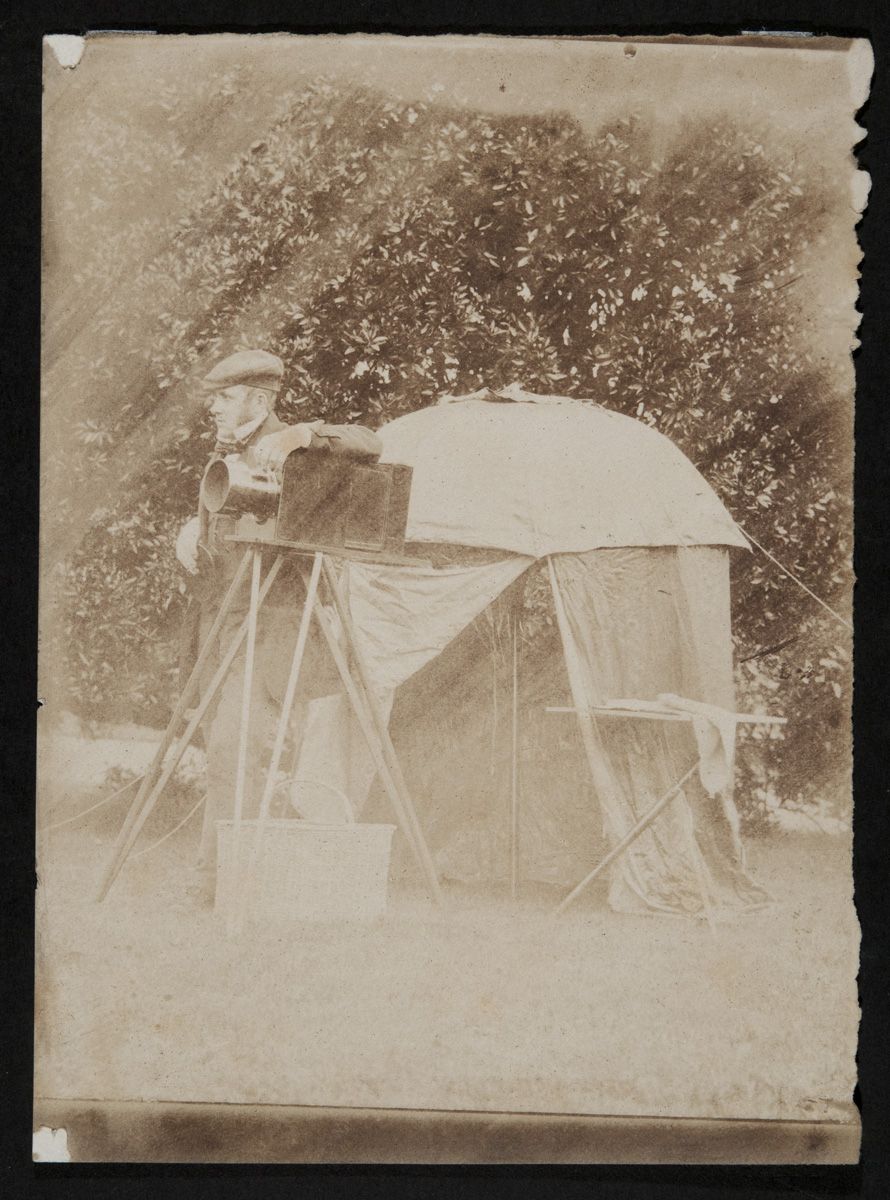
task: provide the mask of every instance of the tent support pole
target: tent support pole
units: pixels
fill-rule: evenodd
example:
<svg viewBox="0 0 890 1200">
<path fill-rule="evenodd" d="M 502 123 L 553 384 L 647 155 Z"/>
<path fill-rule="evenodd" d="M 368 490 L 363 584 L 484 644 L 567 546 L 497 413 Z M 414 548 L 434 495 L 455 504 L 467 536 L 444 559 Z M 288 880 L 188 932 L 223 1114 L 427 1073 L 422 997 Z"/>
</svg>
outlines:
<svg viewBox="0 0 890 1200">
<path fill-rule="evenodd" d="M 614 796 L 615 788 L 611 775 L 605 765 L 605 753 L 590 711 L 590 702 L 585 690 L 583 671 L 572 639 L 565 607 L 557 579 L 552 557 L 548 556 L 547 560 L 550 582 L 570 687 L 584 745 L 587 760 L 595 791 L 601 795 Z"/>
<path fill-rule="evenodd" d="M 246 784 L 249 738 L 256 647 L 262 555 L 259 548 L 255 547 L 252 552 L 252 567 L 250 601 L 248 620 L 237 759 L 236 767 L 232 847 L 233 879 L 239 880 L 240 843 Z M 237 931 L 237 908 L 232 904 L 227 917 L 227 932 L 231 935 Z"/>
</svg>

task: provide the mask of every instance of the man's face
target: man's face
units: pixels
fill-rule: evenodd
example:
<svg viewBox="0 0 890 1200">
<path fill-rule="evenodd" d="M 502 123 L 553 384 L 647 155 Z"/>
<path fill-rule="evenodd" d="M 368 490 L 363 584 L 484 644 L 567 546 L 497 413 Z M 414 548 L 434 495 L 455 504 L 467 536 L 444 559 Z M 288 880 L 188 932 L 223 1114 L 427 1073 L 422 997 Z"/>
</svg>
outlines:
<svg viewBox="0 0 890 1200">
<path fill-rule="evenodd" d="M 209 412 L 216 425 L 217 435 L 223 438 L 230 438 L 239 427 L 255 419 L 268 408 L 268 403 L 263 393 L 244 385 L 238 385 L 220 390 L 211 396 L 209 402 Z"/>
</svg>

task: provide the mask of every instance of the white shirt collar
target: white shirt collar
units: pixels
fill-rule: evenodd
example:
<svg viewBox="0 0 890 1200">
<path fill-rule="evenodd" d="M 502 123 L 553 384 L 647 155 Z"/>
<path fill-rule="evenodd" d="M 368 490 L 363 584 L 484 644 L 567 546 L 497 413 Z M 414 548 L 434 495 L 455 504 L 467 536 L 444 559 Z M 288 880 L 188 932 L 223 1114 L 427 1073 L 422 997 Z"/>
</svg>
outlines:
<svg viewBox="0 0 890 1200">
<path fill-rule="evenodd" d="M 242 443 L 261 427 L 268 418 L 269 412 L 264 412 L 254 419 L 238 427 L 234 432 L 234 438 L 236 442 Z"/>
</svg>

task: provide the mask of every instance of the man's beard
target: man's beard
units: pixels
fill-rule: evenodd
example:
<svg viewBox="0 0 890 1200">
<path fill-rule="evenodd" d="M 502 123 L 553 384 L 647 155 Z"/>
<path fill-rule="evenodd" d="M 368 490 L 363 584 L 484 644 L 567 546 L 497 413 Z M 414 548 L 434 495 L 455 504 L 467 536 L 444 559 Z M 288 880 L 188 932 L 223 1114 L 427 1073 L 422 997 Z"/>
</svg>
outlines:
<svg viewBox="0 0 890 1200">
<path fill-rule="evenodd" d="M 221 419 L 214 418 L 213 422 L 217 440 L 224 443 L 237 443 L 236 431 L 252 419 L 252 415 L 242 410 L 230 414 Z"/>
<path fill-rule="evenodd" d="M 213 419 L 217 448 L 222 451 L 242 449 L 246 437 L 252 436 L 255 427 L 265 419 L 268 413 L 261 410 L 254 410 L 250 411 L 242 410 L 229 419 L 223 420 Z"/>
<path fill-rule="evenodd" d="M 237 426 L 230 423 L 214 422 L 214 428 L 216 440 L 221 443 L 229 443 L 234 444 L 237 440 L 235 436 L 235 430 Z"/>
</svg>

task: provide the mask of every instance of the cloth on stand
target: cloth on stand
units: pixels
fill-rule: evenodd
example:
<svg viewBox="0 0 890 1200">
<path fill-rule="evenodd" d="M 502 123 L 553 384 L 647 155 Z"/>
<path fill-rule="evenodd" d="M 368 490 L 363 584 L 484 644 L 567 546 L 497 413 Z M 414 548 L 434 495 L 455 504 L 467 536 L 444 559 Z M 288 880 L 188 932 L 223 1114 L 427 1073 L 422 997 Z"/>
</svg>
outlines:
<svg viewBox="0 0 890 1200">
<path fill-rule="evenodd" d="M 696 701 L 670 693 L 658 695 L 658 700 L 673 710 L 690 713 L 699 756 L 699 775 L 702 783 L 709 796 L 713 797 L 731 787 L 733 778 L 736 728 L 736 715 L 719 706 Z"/>
</svg>

